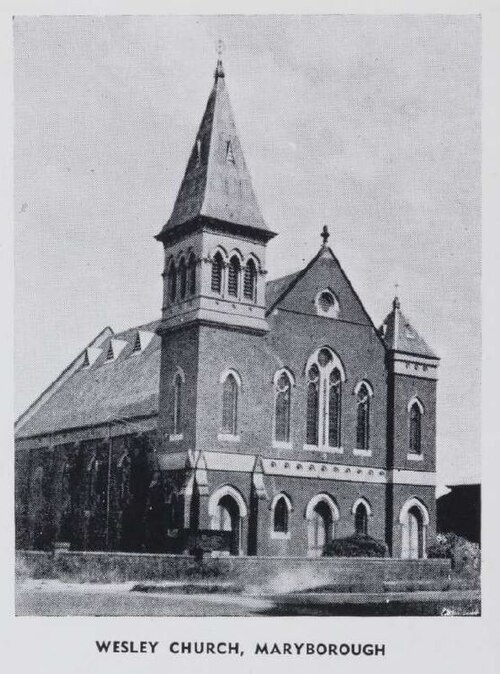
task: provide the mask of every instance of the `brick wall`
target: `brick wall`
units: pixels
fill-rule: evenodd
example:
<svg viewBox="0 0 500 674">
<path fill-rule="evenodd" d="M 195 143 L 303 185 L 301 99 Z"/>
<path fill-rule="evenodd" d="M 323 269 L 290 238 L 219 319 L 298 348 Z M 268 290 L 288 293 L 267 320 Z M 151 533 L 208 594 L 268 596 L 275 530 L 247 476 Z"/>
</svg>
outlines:
<svg viewBox="0 0 500 674">
<path fill-rule="evenodd" d="M 355 585 L 374 590 L 381 590 L 384 581 L 405 580 L 427 580 L 446 579 L 450 572 L 450 560 L 405 560 L 358 558 L 305 559 L 296 557 L 280 558 L 232 557 L 218 559 L 206 557 L 200 565 L 191 557 L 180 555 L 74 552 L 51 555 L 46 553 L 21 551 L 17 555 L 17 563 L 21 574 L 36 578 L 58 578 L 66 581 L 81 582 L 102 582 L 192 580 L 233 581 L 241 586 L 266 586 L 271 590 L 278 591 L 332 584 L 348 587 Z"/>
</svg>

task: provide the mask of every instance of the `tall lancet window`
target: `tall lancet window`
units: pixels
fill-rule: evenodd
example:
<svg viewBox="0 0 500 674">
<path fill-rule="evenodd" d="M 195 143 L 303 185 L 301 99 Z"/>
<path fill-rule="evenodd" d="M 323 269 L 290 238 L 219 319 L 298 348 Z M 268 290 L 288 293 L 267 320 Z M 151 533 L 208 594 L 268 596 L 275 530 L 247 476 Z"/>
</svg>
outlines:
<svg viewBox="0 0 500 674">
<path fill-rule="evenodd" d="M 421 435 L 422 413 L 421 407 L 417 401 L 416 401 L 411 404 L 409 411 L 410 419 L 409 418 L 410 426 L 409 449 L 410 453 L 421 454 Z"/>
<path fill-rule="evenodd" d="M 238 297 L 239 291 L 239 280 L 241 267 L 238 257 L 234 256 L 229 260 L 228 273 L 228 295 L 235 297 Z"/>
<path fill-rule="evenodd" d="M 225 378 L 223 382 L 222 393 L 222 418 L 221 433 L 225 435 L 237 436 L 238 404 L 238 381 L 233 373 L 229 373 Z"/>
<path fill-rule="evenodd" d="M 289 373 L 284 370 L 279 376 L 276 382 L 275 387 L 275 441 L 279 443 L 290 443 L 290 427 L 291 405 L 291 394 L 292 382 Z"/>
<path fill-rule="evenodd" d="M 340 360 L 333 350 L 328 347 L 323 347 L 309 357 L 306 371 L 308 380 L 307 396 L 306 431 L 306 444 L 311 448 L 317 448 L 327 451 L 342 452 L 341 443 L 341 421 L 342 383 L 345 379 L 344 369 Z"/>
<path fill-rule="evenodd" d="M 224 262 L 221 254 L 218 250 L 214 256 L 212 261 L 211 278 L 211 290 L 216 293 L 221 293 L 222 289 L 222 278 Z"/>
<path fill-rule="evenodd" d="M 191 253 L 188 264 L 188 291 L 191 296 L 196 293 L 196 259 L 194 253 Z"/>
<path fill-rule="evenodd" d="M 370 414 L 370 391 L 364 382 L 359 387 L 356 395 L 357 413 L 356 449 L 369 450 Z"/>
<path fill-rule="evenodd" d="M 173 395 L 172 418 L 172 433 L 175 437 L 182 433 L 182 396 L 183 378 L 180 372 L 177 372 L 173 381 Z"/>
<path fill-rule="evenodd" d="M 180 261 L 178 269 L 178 276 L 179 280 L 178 283 L 180 299 L 184 299 L 186 295 L 187 285 L 187 272 L 186 263 L 183 257 Z"/>
<path fill-rule="evenodd" d="M 174 302 L 176 298 L 177 288 L 177 275 L 175 265 L 176 264 L 172 261 L 169 266 L 167 284 L 169 301 Z"/>
<path fill-rule="evenodd" d="M 244 298 L 255 302 L 256 298 L 256 282 L 257 272 L 255 262 L 251 259 L 245 264 L 244 277 L 244 288 L 243 290 Z"/>
<path fill-rule="evenodd" d="M 328 443 L 330 447 L 341 447 L 341 441 L 341 375 L 338 368 L 334 368 L 330 374 L 329 379 L 329 425 L 328 429 L 329 443 Z"/>
<path fill-rule="evenodd" d="M 368 511 L 366 505 L 360 501 L 356 507 L 354 516 L 355 530 L 355 534 L 368 535 Z"/>
<path fill-rule="evenodd" d="M 318 445 L 319 429 L 319 383 L 320 375 L 318 366 L 313 363 L 308 372 L 307 401 L 306 424 L 306 443 L 313 446 Z"/>
</svg>

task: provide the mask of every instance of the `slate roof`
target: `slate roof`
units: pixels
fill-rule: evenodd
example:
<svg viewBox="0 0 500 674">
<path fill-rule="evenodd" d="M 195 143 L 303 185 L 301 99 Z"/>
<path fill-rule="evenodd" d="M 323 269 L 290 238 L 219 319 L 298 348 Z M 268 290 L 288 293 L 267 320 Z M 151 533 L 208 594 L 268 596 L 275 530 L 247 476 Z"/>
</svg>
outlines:
<svg viewBox="0 0 500 674">
<path fill-rule="evenodd" d="M 226 80 L 220 59 L 215 74 L 215 79 L 174 206 L 172 214 L 157 238 L 161 239 L 171 230 L 195 219 L 199 216 L 255 229 L 264 230 L 269 238 L 274 235 L 268 228 L 264 220 L 254 192 L 250 175 L 245 161 L 237 131 L 226 85 Z"/>
<path fill-rule="evenodd" d="M 390 350 L 395 351 L 438 359 L 438 357 L 431 348 L 419 334 L 401 311 L 399 299 L 396 297 L 393 302 L 393 308 L 384 321 L 381 330 L 386 347 Z"/>
<path fill-rule="evenodd" d="M 291 284 L 301 276 L 304 270 L 300 270 L 298 271 L 272 280 L 266 283 L 266 292 L 265 290 L 266 304 L 267 308 L 270 309 Z"/>
<path fill-rule="evenodd" d="M 53 393 L 43 405 L 17 429 L 16 437 L 39 435 L 67 429 L 103 424 L 112 420 L 157 414 L 158 406 L 161 339 L 155 334 L 145 349 L 139 352 L 133 352 L 138 330 L 146 332 L 153 332 L 160 322 L 154 322 L 115 334 L 102 343 L 102 353 L 91 366 L 78 368 L 61 387 Z M 115 360 L 105 362 L 110 340 L 122 340 L 128 342 Z"/>
</svg>

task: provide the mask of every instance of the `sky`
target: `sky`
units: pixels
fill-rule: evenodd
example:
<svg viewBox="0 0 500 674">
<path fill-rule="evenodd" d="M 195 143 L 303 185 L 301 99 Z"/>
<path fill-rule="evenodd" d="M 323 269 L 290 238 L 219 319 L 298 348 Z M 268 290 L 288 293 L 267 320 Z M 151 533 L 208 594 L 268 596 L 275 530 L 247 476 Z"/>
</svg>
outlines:
<svg viewBox="0 0 500 674">
<path fill-rule="evenodd" d="M 117 331 L 159 318 L 161 303 L 162 246 L 153 238 L 169 217 L 212 83 L 217 40 L 223 39 L 226 79 L 245 156 L 266 222 L 279 235 L 268 244 L 268 279 L 302 268 L 318 250 L 323 225 L 331 231 L 329 243 L 377 326 L 390 310 L 397 282 L 403 312 L 442 359 L 438 387 L 438 478 L 441 484 L 478 481 L 480 474 L 480 442 L 481 274 L 480 21 L 476 16 L 384 16 L 334 15 L 330 16 L 22 17 L 15 20 L 15 394 L 16 412 L 20 413 L 107 324 Z"/>
</svg>

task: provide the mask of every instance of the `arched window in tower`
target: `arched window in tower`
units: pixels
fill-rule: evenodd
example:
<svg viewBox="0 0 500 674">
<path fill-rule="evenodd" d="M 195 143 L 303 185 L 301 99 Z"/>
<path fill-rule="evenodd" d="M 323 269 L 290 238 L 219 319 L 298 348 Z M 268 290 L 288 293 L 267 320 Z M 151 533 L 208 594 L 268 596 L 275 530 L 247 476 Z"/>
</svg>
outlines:
<svg viewBox="0 0 500 674">
<path fill-rule="evenodd" d="M 273 531 L 276 533 L 287 534 L 289 530 L 289 507 L 287 501 L 284 496 L 280 496 L 277 500 L 274 507 L 273 520 Z"/>
<path fill-rule="evenodd" d="M 285 370 L 279 376 L 276 382 L 275 387 L 275 441 L 281 443 L 290 443 L 290 427 L 291 405 L 291 392 L 292 382 L 289 374 Z"/>
<path fill-rule="evenodd" d="M 178 283 L 180 299 L 182 300 L 186 297 L 187 283 L 187 271 L 186 264 L 184 258 L 181 258 L 178 269 Z"/>
<path fill-rule="evenodd" d="M 342 384 L 340 371 L 335 367 L 331 372 L 329 378 L 329 410 L 328 433 L 328 443 L 330 447 L 341 447 L 341 388 Z"/>
<path fill-rule="evenodd" d="M 356 534 L 367 535 L 368 533 L 368 512 L 366 506 L 363 502 L 359 502 L 355 510 L 354 521 Z"/>
<path fill-rule="evenodd" d="M 237 436 L 238 402 L 238 383 L 236 378 L 233 373 L 229 373 L 223 381 L 222 396 L 222 418 L 221 433 L 225 435 Z"/>
<path fill-rule="evenodd" d="M 421 407 L 417 401 L 414 401 L 411 405 L 409 411 L 410 418 L 409 421 L 410 428 L 409 441 L 409 452 L 416 454 L 421 454 L 421 435 L 422 415 L 422 411 Z"/>
<path fill-rule="evenodd" d="M 238 257 L 234 256 L 229 260 L 228 273 L 228 295 L 234 297 L 238 297 L 239 291 L 239 280 L 241 267 Z"/>
<path fill-rule="evenodd" d="M 172 418 L 172 435 L 177 436 L 182 435 L 182 393 L 183 381 L 181 373 L 177 372 L 173 381 L 173 395 Z"/>
<path fill-rule="evenodd" d="M 175 264 L 173 261 L 170 264 L 168 272 L 168 279 L 167 283 L 168 287 L 168 295 L 170 302 L 175 302 L 177 290 L 177 276 Z"/>
<path fill-rule="evenodd" d="M 188 291 L 191 296 L 196 293 L 196 259 L 194 253 L 191 253 L 188 263 Z"/>
<path fill-rule="evenodd" d="M 257 272 L 255 262 L 251 259 L 245 264 L 244 277 L 244 298 L 255 302 L 256 298 L 256 284 Z"/>
<path fill-rule="evenodd" d="M 211 276 L 211 290 L 216 293 L 220 294 L 222 290 L 222 280 L 223 268 L 224 262 L 221 254 L 218 250 L 213 257 L 212 263 Z"/>
<path fill-rule="evenodd" d="M 356 395 L 357 413 L 356 449 L 365 450 L 369 450 L 369 438 L 370 406 L 370 391 L 364 382 L 359 387 Z"/>
<path fill-rule="evenodd" d="M 308 379 L 307 394 L 306 429 L 306 444 L 313 446 L 318 445 L 319 433 L 319 386 L 320 374 L 318 365 L 314 363 L 310 368 L 307 375 Z"/>
</svg>

